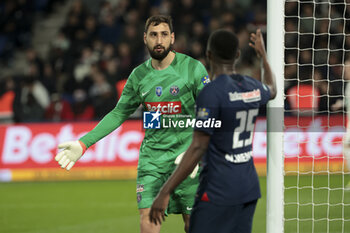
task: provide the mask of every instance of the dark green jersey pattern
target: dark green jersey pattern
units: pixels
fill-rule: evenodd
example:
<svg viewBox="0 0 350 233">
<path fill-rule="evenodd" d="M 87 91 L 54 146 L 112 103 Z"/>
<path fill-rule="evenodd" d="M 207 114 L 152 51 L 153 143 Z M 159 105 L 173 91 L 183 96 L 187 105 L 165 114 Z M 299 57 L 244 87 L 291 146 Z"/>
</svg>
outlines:
<svg viewBox="0 0 350 233">
<path fill-rule="evenodd" d="M 163 70 L 155 70 L 151 64 L 151 58 L 134 69 L 127 81 L 120 99 L 115 108 L 104 117 L 94 129 L 80 139 L 87 147 L 89 147 L 108 134 L 117 128 L 142 104 L 146 111 L 155 111 L 159 110 L 162 114 L 178 114 L 195 116 L 195 100 L 205 83 L 208 82 L 206 69 L 200 62 L 186 55 L 177 52 L 170 66 Z M 192 130 L 177 129 L 171 128 L 162 128 L 160 129 L 146 129 L 145 136 L 140 149 L 138 168 L 139 171 L 156 171 L 161 173 L 165 173 L 172 169 L 176 156 L 185 151 L 191 143 L 192 137 Z"/>
</svg>

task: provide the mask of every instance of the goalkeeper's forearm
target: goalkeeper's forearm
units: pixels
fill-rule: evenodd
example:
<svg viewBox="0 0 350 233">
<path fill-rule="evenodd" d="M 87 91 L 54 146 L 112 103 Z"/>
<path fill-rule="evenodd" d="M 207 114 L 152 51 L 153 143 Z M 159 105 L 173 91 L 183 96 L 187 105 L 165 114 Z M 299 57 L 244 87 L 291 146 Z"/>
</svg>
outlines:
<svg viewBox="0 0 350 233">
<path fill-rule="evenodd" d="M 88 148 L 104 137 L 109 134 L 116 129 L 127 119 L 129 115 L 121 112 L 120 107 L 116 107 L 105 116 L 94 128 L 94 129 L 89 132 L 79 139 L 79 140 L 85 144 L 87 148 Z"/>
<path fill-rule="evenodd" d="M 193 139 L 191 144 L 186 152 L 183 157 L 180 163 L 164 185 L 163 186 L 160 192 L 163 192 L 164 194 L 168 194 L 172 193 L 175 188 L 184 180 L 188 177 L 188 176 L 194 169 L 207 149 L 210 138 L 210 135 L 203 133 L 204 132 L 195 131 L 193 135 Z"/>
</svg>

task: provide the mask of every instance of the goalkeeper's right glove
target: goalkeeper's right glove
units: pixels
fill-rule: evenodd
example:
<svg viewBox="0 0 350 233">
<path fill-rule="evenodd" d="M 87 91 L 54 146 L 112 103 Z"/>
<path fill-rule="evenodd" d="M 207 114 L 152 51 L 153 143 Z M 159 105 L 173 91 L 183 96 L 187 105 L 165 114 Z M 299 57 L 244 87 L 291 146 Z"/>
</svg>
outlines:
<svg viewBox="0 0 350 233">
<path fill-rule="evenodd" d="M 198 163 L 190 175 L 190 176 L 193 180 L 196 176 L 199 169 Z M 184 151 L 183 153 L 182 153 L 179 155 L 177 157 L 174 162 L 177 166 L 181 161 L 185 153 Z"/>
<path fill-rule="evenodd" d="M 60 149 L 65 149 L 56 155 L 55 159 L 59 164 L 62 168 L 66 168 L 66 170 L 70 170 L 78 159 L 83 155 L 86 150 L 86 148 L 85 144 L 80 141 L 68 141 L 70 142 L 65 142 L 58 145 L 59 150 Z"/>
</svg>

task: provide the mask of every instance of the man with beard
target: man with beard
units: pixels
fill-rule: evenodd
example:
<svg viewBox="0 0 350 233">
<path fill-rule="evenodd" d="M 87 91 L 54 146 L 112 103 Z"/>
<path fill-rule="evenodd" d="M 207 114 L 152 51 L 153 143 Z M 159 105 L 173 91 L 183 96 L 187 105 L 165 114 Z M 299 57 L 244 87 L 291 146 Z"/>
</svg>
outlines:
<svg viewBox="0 0 350 233">
<path fill-rule="evenodd" d="M 134 69 L 128 79 L 120 99 L 115 108 L 105 116 L 95 128 L 77 141 L 68 142 L 60 144 L 59 148 L 64 150 L 58 153 L 55 158 L 62 167 L 70 170 L 74 164 L 90 146 L 116 129 L 142 104 L 146 111 L 154 112 L 153 117 L 157 118 L 161 115 L 171 117 L 186 116 L 195 117 L 195 100 L 203 86 L 209 82 L 207 71 L 200 62 L 186 55 L 171 50 L 175 40 L 171 18 L 167 16 L 152 16 L 146 22 L 144 34 L 144 42 L 149 51 L 151 58 Z M 148 216 L 152 202 L 160 188 L 170 175 L 179 161 L 191 142 L 192 129 L 176 128 L 163 128 L 157 129 L 146 129 L 144 139 L 140 148 L 139 156 L 137 182 L 137 199 L 140 216 L 140 223 L 141 233 L 160 232 L 160 226 L 150 222 Z M 172 194 L 167 213 L 182 214 L 185 225 L 185 231 L 188 232 L 189 216 L 194 201 L 194 197 L 198 184 L 197 168 Z"/>
</svg>

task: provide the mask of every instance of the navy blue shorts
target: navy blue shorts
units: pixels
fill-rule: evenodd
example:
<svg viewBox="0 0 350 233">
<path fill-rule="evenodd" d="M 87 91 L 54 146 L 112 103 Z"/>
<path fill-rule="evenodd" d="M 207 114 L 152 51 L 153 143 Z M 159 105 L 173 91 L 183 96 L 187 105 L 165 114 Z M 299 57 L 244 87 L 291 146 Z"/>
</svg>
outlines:
<svg viewBox="0 0 350 233">
<path fill-rule="evenodd" d="M 251 233 L 252 227 L 253 216 L 256 208 L 257 200 L 248 203 L 230 206 L 217 205 L 210 202 L 201 201 L 197 201 L 194 206 L 190 217 L 190 221 L 189 232 L 192 233 Z"/>
</svg>

